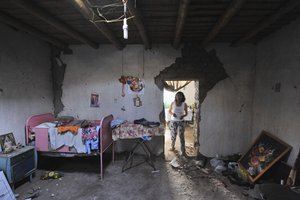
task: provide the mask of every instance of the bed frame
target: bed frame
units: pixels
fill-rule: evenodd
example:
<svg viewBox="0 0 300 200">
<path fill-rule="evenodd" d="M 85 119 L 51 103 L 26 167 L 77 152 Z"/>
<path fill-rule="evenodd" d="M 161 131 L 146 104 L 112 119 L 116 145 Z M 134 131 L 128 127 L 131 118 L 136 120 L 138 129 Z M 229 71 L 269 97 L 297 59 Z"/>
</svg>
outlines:
<svg viewBox="0 0 300 200">
<path fill-rule="evenodd" d="M 45 114 L 37 115 L 29 117 L 26 122 L 25 129 L 25 139 L 27 145 L 34 145 L 39 155 L 48 156 L 64 157 L 83 156 L 100 155 L 100 177 L 102 181 L 103 175 L 103 153 L 112 145 L 112 159 L 114 163 L 114 143 L 112 137 L 111 121 L 113 120 L 113 115 L 109 115 L 104 117 L 100 120 L 95 120 L 95 123 L 100 123 L 101 128 L 98 134 L 99 139 L 100 143 L 100 147 L 97 153 L 91 154 L 87 154 L 81 153 L 71 152 L 69 147 L 65 145 L 63 147 L 56 150 L 50 150 L 48 147 L 48 128 L 35 128 L 35 142 L 31 143 L 29 139 L 32 135 L 34 127 L 42 123 L 54 121 L 55 119 L 54 115 L 50 113 Z"/>
</svg>

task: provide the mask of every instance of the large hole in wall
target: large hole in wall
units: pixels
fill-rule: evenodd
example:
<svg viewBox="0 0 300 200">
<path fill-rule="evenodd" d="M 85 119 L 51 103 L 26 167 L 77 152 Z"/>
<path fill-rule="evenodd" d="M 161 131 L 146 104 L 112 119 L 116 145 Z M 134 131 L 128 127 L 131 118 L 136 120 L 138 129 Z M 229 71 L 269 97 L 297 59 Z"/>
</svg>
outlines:
<svg viewBox="0 0 300 200">
<path fill-rule="evenodd" d="M 217 57 L 215 50 L 207 51 L 203 48 L 201 48 L 192 44 L 185 44 L 182 50 L 182 57 L 176 58 L 175 62 L 168 67 L 161 71 L 159 75 L 155 77 L 155 83 L 162 92 L 164 88 L 164 81 L 169 80 L 192 80 L 196 82 L 195 87 L 195 101 L 194 124 L 194 147 L 196 152 L 199 153 L 199 147 L 200 143 L 199 139 L 200 133 L 200 128 L 201 114 L 200 112 L 201 104 L 204 100 L 209 90 L 211 90 L 219 81 L 223 80 L 228 77 L 223 65 Z M 165 112 L 163 107 L 160 117 L 160 121 L 164 121 L 165 117 Z"/>
</svg>

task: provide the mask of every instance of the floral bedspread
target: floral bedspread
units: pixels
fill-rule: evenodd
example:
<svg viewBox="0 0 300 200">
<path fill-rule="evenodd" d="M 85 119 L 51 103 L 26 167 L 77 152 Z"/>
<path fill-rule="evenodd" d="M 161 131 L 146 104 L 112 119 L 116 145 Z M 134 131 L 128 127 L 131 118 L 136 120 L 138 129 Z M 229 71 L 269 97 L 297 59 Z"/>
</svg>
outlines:
<svg viewBox="0 0 300 200">
<path fill-rule="evenodd" d="M 165 129 L 163 124 L 157 127 L 147 127 L 140 124 L 136 124 L 128 122 L 127 122 L 123 124 L 122 124 L 118 127 L 112 130 L 112 134 L 113 140 L 124 139 L 128 139 L 139 138 L 145 136 L 160 136 L 164 135 Z"/>
</svg>

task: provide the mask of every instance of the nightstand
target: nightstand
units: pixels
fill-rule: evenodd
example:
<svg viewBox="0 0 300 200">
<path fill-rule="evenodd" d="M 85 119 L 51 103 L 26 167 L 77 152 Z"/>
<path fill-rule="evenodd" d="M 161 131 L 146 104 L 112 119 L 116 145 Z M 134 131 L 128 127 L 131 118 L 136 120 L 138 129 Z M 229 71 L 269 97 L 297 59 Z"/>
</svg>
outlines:
<svg viewBox="0 0 300 200">
<path fill-rule="evenodd" d="M 37 166 L 37 154 L 35 148 L 31 146 L 25 146 L 12 152 L 8 154 L 0 154 L 0 170 L 3 170 L 11 187 L 14 188 L 14 184 L 19 181 L 29 176 L 31 182 L 32 176 L 32 175 L 35 171 Z"/>
</svg>

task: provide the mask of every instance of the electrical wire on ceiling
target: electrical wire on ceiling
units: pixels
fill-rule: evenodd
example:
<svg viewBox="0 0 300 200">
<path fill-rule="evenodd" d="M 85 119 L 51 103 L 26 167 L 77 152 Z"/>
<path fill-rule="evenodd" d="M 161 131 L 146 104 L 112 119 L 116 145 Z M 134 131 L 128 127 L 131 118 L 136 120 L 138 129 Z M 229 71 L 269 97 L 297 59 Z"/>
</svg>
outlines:
<svg viewBox="0 0 300 200">
<path fill-rule="evenodd" d="M 123 22 L 123 24 L 125 19 L 126 19 L 126 24 L 128 20 L 134 17 L 135 16 L 129 16 L 129 14 L 127 14 L 127 8 L 126 3 L 127 5 L 128 0 L 125 0 L 119 1 L 116 3 L 109 4 L 103 5 L 97 5 L 93 4 L 88 0 L 86 0 L 88 6 L 93 13 L 93 17 L 89 20 L 93 23 L 102 22 L 110 23 L 119 22 Z M 109 19 L 109 15 L 120 12 L 120 7 L 123 7 L 124 9 L 121 16 L 114 18 Z M 96 20 L 95 17 L 96 16 L 100 17 L 100 20 Z M 95 12 L 96 10 L 96 14 Z"/>
</svg>

